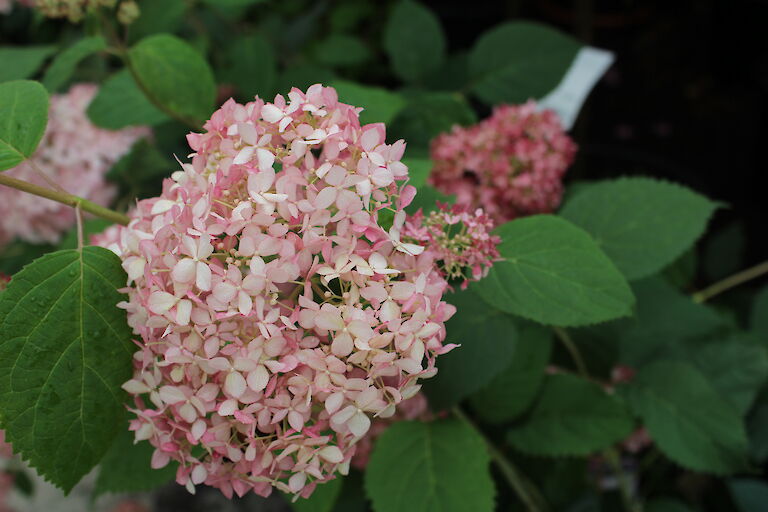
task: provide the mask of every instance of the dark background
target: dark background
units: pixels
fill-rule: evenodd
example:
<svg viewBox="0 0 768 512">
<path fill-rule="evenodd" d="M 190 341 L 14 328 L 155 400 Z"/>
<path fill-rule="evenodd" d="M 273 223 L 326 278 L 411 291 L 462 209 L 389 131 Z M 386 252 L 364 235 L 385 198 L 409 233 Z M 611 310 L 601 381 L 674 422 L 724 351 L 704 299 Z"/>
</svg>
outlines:
<svg viewBox="0 0 768 512">
<path fill-rule="evenodd" d="M 575 166 L 568 173 L 568 180 L 640 174 L 658 176 L 687 185 L 731 207 L 716 214 L 712 230 L 700 247 L 716 243 L 733 269 L 763 261 L 768 253 L 764 222 L 767 211 L 762 175 L 766 170 L 768 75 L 768 1 L 755 0 L 537 0 L 448 2 L 429 0 L 424 2 L 442 19 L 452 51 L 467 50 L 482 32 L 506 19 L 521 18 L 551 24 L 591 45 L 615 52 L 616 62 L 592 92 L 572 133 L 580 147 Z"/>
</svg>

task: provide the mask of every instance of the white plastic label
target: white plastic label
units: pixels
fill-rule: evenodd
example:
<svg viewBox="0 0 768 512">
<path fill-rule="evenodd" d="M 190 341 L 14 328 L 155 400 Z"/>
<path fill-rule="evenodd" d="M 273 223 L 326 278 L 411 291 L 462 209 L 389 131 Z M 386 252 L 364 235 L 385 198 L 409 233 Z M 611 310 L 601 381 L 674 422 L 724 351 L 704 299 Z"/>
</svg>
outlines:
<svg viewBox="0 0 768 512">
<path fill-rule="evenodd" d="M 570 130 L 575 122 L 583 104 L 594 86 L 615 60 L 614 54 L 610 51 L 589 47 L 583 47 L 577 54 L 558 86 L 538 102 L 540 109 L 552 109 L 560 116 L 564 129 Z"/>
</svg>

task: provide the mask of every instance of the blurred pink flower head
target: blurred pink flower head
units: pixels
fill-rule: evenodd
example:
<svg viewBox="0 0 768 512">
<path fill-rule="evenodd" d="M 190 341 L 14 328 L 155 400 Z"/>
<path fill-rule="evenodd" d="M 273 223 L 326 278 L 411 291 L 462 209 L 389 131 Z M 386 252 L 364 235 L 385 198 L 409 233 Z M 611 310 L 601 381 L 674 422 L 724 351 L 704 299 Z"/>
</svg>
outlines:
<svg viewBox="0 0 768 512">
<path fill-rule="evenodd" d="M 173 459 L 180 463 L 176 480 L 191 490 L 200 483 L 218 487 L 225 495 L 270 494 L 273 487 L 295 495 L 309 496 L 317 485 L 347 471 L 358 442 L 368 433 L 373 418 L 392 417 L 400 403 L 419 392 L 420 380 L 436 374 L 435 357 L 449 350 L 444 323 L 456 310 L 441 299 L 448 285 L 434 264 L 439 253 L 400 238 L 398 228 L 383 229 L 378 218 L 383 210 L 393 210 L 402 227 L 405 207 L 413 197 L 413 188 L 405 185 L 409 169 L 401 162 L 405 142 L 386 143 L 384 124 L 359 125 L 359 108 L 338 102 L 336 90 L 316 84 L 304 92 L 297 89 L 269 104 L 258 98 L 244 105 L 229 100 L 211 116 L 202 133 L 190 134 L 191 160 L 165 181 L 162 196 L 138 202 L 128 227 L 113 228 L 98 239 L 119 255 L 128 274 L 128 320 L 138 337 L 134 377 L 123 387 L 136 397 L 132 425 L 137 440 L 147 439 L 155 448 L 152 465 L 159 468 Z"/>
<path fill-rule="evenodd" d="M 562 178 L 575 157 L 576 145 L 564 131 L 555 112 L 547 110 L 538 111 L 534 101 L 519 106 L 507 105 L 496 107 L 490 117 L 471 127 L 455 126 L 452 131 L 436 137 L 432 142 L 431 155 L 434 165 L 429 182 L 444 194 L 456 194 L 457 204 L 473 208 L 481 207 L 498 224 L 523 216 L 554 211 L 559 205 L 563 191 Z"/>
<path fill-rule="evenodd" d="M 115 162 L 130 150 L 131 146 L 140 138 L 149 134 L 149 130 L 143 127 L 131 128 L 115 131 L 104 130 L 93 125 L 86 115 L 86 110 L 97 89 L 96 85 L 80 84 L 72 87 L 68 93 L 51 97 L 48 125 L 39 146 L 31 159 L 6 172 L 9 176 L 47 187 L 46 181 L 36 172 L 35 167 L 67 192 L 106 206 L 114 196 L 115 188 L 106 182 L 105 175 Z M 64 232 L 75 224 L 75 213 L 71 207 L 6 187 L 0 187 L 0 246 L 17 237 L 25 241 L 36 243 L 56 243 Z"/>
</svg>

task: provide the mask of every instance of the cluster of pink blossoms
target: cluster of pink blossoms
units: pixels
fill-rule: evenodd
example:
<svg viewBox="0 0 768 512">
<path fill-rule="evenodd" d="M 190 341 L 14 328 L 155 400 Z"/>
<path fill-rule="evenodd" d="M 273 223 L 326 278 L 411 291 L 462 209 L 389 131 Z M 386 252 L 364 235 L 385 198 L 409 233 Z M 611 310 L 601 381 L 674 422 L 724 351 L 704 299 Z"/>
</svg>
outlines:
<svg viewBox="0 0 768 512">
<path fill-rule="evenodd" d="M 500 237 L 491 234 L 494 224 L 493 220 L 478 207 L 472 214 L 464 206 L 439 204 L 438 209 L 425 216 L 421 210 L 407 220 L 403 232 L 403 239 L 429 248 L 434 255 L 438 269 L 448 282 L 461 281 L 461 289 L 466 288 L 470 280 L 476 281 L 486 276 L 494 262 L 501 258 L 497 246 L 501 241 Z"/>
<path fill-rule="evenodd" d="M 114 196 L 116 190 L 106 182 L 105 175 L 115 162 L 128 152 L 137 139 L 150 134 L 147 128 L 130 128 L 118 131 L 110 131 L 98 128 L 86 117 L 86 109 L 97 91 L 97 86 L 89 84 L 81 84 L 72 87 L 68 94 L 52 96 L 47 128 L 38 148 L 31 159 L 5 172 L 12 177 L 47 187 L 48 183 L 40 174 L 44 174 L 66 191 L 106 206 Z M 33 243 L 43 242 L 56 243 L 62 234 L 76 223 L 74 210 L 68 206 L 47 200 L 6 187 L 0 187 L 0 246 L 17 237 Z"/>
<path fill-rule="evenodd" d="M 431 154 L 434 164 L 429 180 L 440 192 L 457 195 L 457 204 L 473 208 L 482 207 L 497 224 L 522 216 L 555 211 L 560 202 L 563 190 L 562 177 L 575 157 L 576 145 L 563 130 L 556 113 L 547 110 L 538 112 L 534 101 L 519 106 L 505 105 L 495 108 L 491 116 L 478 124 L 468 127 L 455 126 L 451 132 L 440 135 L 432 141 Z"/>
<path fill-rule="evenodd" d="M 128 227 L 114 228 L 99 240 L 121 257 L 129 278 L 127 309 L 129 323 L 139 337 L 134 377 L 123 387 L 136 397 L 132 425 L 137 440 L 147 439 L 155 448 L 152 465 L 159 468 L 173 459 L 180 463 L 176 481 L 192 490 L 197 483 L 218 487 L 227 496 L 253 491 L 266 497 L 273 488 L 307 497 L 317 485 L 347 471 L 358 442 L 368 433 L 372 418 L 391 418 L 399 404 L 418 393 L 420 380 L 436 374 L 435 357 L 454 347 L 445 344 L 445 322 L 456 310 L 441 299 L 448 286 L 435 261 L 445 255 L 409 241 L 404 208 L 413 198 L 416 189 L 406 184 L 409 169 L 400 161 L 406 145 L 402 140 L 387 145 L 384 124 L 359 125 L 359 108 L 338 102 L 336 90 L 317 84 L 304 93 L 296 89 L 268 104 L 259 98 L 243 106 L 229 99 L 205 125 L 205 133 L 188 135 L 192 159 L 164 183 L 162 196 L 138 202 Z M 383 209 L 394 213 L 392 226 L 381 226 L 378 219 Z"/>
</svg>

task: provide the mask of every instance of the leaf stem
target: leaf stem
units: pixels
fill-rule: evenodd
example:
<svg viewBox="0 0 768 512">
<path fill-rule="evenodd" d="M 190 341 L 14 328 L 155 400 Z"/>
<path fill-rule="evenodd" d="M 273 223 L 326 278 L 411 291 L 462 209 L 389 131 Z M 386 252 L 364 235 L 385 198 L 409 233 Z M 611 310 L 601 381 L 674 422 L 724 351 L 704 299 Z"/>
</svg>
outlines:
<svg viewBox="0 0 768 512">
<path fill-rule="evenodd" d="M 529 512 L 543 512 L 549 509 L 543 497 L 534 484 L 524 477 L 513 464 L 493 443 L 457 405 L 452 410 L 453 414 L 468 425 L 480 435 L 484 441 L 491 457 L 507 481 L 514 490 Z"/>
<path fill-rule="evenodd" d="M 579 372 L 583 377 L 590 378 L 587 366 L 576 345 L 566 330 L 559 327 L 552 327 L 555 333 L 571 356 Z"/>
<path fill-rule="evenodd" d="M 622 465 L 619 451 L 613 447 L 605 449 L 602 453 L 603 457 L 609 462 L 619 482 L 620 491 L 625 510 L 628 512 L 642 512 L 642 507 L 634 498 L 629 479 Z M 553 330 L 558 338 L 563 344 L 570 354 L 578 370 L 582 377 L 588 380 L 592 380 L 580 351 L 567 331 L 560 327 L 552 326 Z"/>
<path fill-rule="evenodd" d="M 759 264 L 739 272 L 711 285 L 700 291 L 693 294 L 692 299 L 697 303 L 702 303 L 726 291 L 739 285 L 768 273 L 768 260 Z"/>
<path fill-rule="evenodd" d="M 79 207 L 84 211 L 113 222 L 124 225 L 128 224 L 130 219 L 125 215 L 99 205 L 83 198 L 68 193 L 50 189 L 31 183 L 13 178 L 4 174 L 0 173 L 0 184 L 58 202 L 75 208 Z"/>
</svg>

